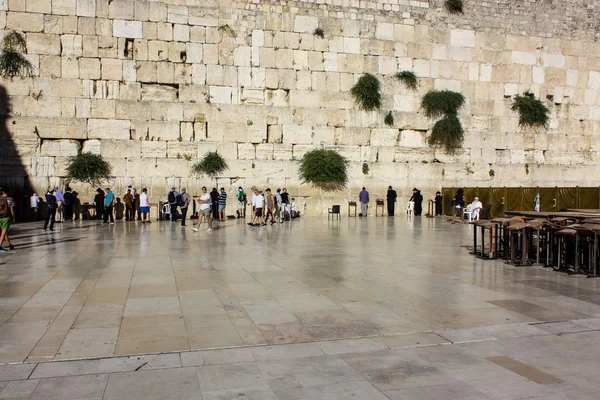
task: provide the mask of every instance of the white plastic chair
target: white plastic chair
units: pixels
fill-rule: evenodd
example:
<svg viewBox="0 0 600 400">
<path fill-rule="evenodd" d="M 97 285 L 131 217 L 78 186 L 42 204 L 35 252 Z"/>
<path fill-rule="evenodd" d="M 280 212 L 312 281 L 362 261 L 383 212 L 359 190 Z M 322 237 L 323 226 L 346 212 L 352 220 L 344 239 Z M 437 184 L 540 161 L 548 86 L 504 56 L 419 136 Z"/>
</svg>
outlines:
<svg viewBox="0 0 600 400">
<path fill-rule="evenodd" d="M 472 210 L 470 206 L 466 206 L 463 211 L 463 215 L 467 217 L 468 222 L 470 222 L 473 220 L 479 220 L 480 208 L 473 209 Z"/>
<path fill-rule="evenodd" d="M 408 216 L 411 217 L 414 215 L 414 204 L 416 204 L 412 201 L 409 201 L 407 205 L 406 211 Z"/>
<path fill-rule="evenodd" d="M 169 203 L 164 203 L 162 207 L 162 211 L 161 214 L 162 220 L 172 219 L 171 218 L 171 207 Z M 168 215 L 168 219 L 167 217 Z"/>
</svg>

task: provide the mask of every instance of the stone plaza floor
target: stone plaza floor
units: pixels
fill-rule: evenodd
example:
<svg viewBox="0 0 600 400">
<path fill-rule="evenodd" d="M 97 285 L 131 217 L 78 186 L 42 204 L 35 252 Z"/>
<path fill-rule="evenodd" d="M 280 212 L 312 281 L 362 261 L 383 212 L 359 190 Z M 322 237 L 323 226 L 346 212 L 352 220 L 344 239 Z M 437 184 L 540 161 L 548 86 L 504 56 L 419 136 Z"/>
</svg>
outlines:
<svg viewBox="0 0 600 400">
<path fill-rule="evenodd" d="M 11 237 L 18 250 L 0 255 L 0 399 L 45 399 L 68 400 L 93 399 L 387 399 L 600 399 L 600 384 L 596 375 L 600 364 L 600 280 L 571 276 L 538 267 L 512 267 L 500 261 L 479 260 L 467 252 L 473 235 L 467 225 L 450 225 L 445 218 L 408 220 L 402 217 L 345 218 L 339 223 L 311 217 L 263 228 L 249 228 L 240 220 L 227 221 L 212 232 L 194 232 L 169 222 L 146 224 L 125 221 L 106 226 L 94 221 L 58 224 L 54 233 L 42 233 L 40 224 L 14 224 Z"/>
</svg>

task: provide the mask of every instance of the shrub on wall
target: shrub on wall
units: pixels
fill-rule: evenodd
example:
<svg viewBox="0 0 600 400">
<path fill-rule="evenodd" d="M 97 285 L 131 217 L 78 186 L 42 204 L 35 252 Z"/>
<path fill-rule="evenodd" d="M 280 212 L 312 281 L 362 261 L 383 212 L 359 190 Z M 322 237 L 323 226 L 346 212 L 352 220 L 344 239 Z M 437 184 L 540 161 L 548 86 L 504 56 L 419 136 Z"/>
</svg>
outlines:
<svg viewBox="0 0 600 400">
<path fill-rule="evenodd" d="M 32 76 L 34 68 L 31 62 L 21 53 L 27 53 L 26 41 L 23 35 L 19 32 L 11 31 L 4 37 L 2 45 L 2 52 L 0 55 L 0 75 L 7 77 L 24 76 Z"/>
<path fill-rule="evenodd" d="M 322 39 L 324 39 L 324 31 L 320 28 L 316 28 L 313 33 L 316 36 Z"/>
<path fill-rule="evenodd" d="M 463 0 L 446 0 L 444 4 L 445 7 L 447 11 L 453 14 L 459 14 L 463 13 Z"/>
<path fill-rule="evenodd" d="M 192 174 L 200 176 L 201 175 L 205 175 L 214 178 L 228 169 L 228 164 L 219 153 L 215 151 L 206 153 L 203 158 L 194 164 L 191 168 Z"/>
<path fill-rule="evenodd" d="M 359 108 L 366 111 L 370 111 L 378 109 L 381 107 L 381 85 L 377 77 L 371 74 L 367 73 L 360 77 L 357 83 L 351 88 L 351 93 L 355 101 Z"/>
<path fill-rule="evenodd" d="M 512 111 L 518 112 L 519 116 L 519 126 L 523 127 L 540 128 L 548 129 L 549 120 L 549 111 L 545 104 L 540 100 L 535 98 L 534 94 L 526 92 L 522 95 L 516 95 L 513 101 L 511 108 Z"/>
<path fill-rule="evenodd" d="M 399 81 L 403 83 L 406 87 L 413 91 L 417 89 L 418 85 L 418 80 L 416 75 L 411 71 L 409 71 L 405 70 L 405 71 L 398 72 L 395 76 Z"/>
<path fill-rule="evenodd" d="M 425 115 L 429 118 L 436 118 L 448 115 L 456 115 L 460 109 L 464 106 L 465 102 L 464 96 L 460 93 L 447 90 L 441 91 L 430 91 L 422 98 L 421 107 L 425 110 Z"/>
<path fill-rule="evenodd" d="M 446 153 L 451 154 L 455 153 L 457 149 L 461 147 L 464 139 L 464 132 L 460 121 L 456 115 L 450 115 L 444 117 L 438 121 L 437 121 L 432 130 L 432 134 L 428 138 L 428 144 L 433 147 L 440 147 L 444 149 Z"/>
<path fill-rule="evenodd" d="M 110 179 L 112 172 L 112 167 L 101 155 L 81 152 L 76 156 L 67 159 L 66 176 L 69 180 L 84 182 L 94 186 L 98 186 L 104 181 Z"/>
<path fill-rule="evenodd" d="M 307 183 L 327 191 L 333 191 L 345 188 L 348 180 L 347 171 L 349 163 L 347 159 L 335 151 L 326 149 L 315 149 L 304 154 L 300 161 L 299 174 L 302 183 Z"/>
<path fill-rule="evenodd" d="M 444 149 L 446 153 L 451 154 L 455 153 L 457 149 L 461 147 L 464 139 L 464 131 L 458 117 L 458 113 L 465 103 L 464 97 L 461 93 L 446 90 L 442 91 L 430 91 L 423 97 L 421 107 L 424 109 L 426 117 L 433 118 L 443 117 L 433 126 L 432 133 L 428 138 L 428 144 L 433 147 L 440 147 Z"/>
<path fill-rule="evenodd" d="M 392 113 L 390 110 L 386 115 L 384 119 L 384 123 L 388 126 L 393 126 L 394 122 L 394 118 Z"/>
</svg>

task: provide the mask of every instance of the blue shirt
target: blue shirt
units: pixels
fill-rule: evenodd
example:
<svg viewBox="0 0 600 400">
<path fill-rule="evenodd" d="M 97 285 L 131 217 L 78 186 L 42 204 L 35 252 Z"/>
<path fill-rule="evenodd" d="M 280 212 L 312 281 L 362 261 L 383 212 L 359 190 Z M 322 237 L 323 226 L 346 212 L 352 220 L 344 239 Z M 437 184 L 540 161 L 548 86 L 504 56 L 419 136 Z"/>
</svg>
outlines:
<svg viewBox="0 0 600 400">
<path fill-rule="evenodd" d="M 369 194 L 366 190 L 362 190 L 359 195 L 360 202 L 363 203 L 368 203 L 369 201 Z"/>
<path fill-rule="evenodd" d="M 223 191 L 223 192 L 220 193 L 219 198 L 219 204 L 222 205 L 226 205 L 226 203 L 227 193 Z"/>
<path fill-rule="evenodd" d="M 54 195 L 57 201 L 64 201 L 64 197 L 62 191 L 60 189 L 56 189 L 54 193 Z"/>
<path fill-rule="evenodd" d="M 113 192 L 108 192 L 110 193 L 106 194 L 104 201 L 104 205 L 106 206 L 110 206 L 112 204 L 114 197 L 114 196 Z"/>
</svg>

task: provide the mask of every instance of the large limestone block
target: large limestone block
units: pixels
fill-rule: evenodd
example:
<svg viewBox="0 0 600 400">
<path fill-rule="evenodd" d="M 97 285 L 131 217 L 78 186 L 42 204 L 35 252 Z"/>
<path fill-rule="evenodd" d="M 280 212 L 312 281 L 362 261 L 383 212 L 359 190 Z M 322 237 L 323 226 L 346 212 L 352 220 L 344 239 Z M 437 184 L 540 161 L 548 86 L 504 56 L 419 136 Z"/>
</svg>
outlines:
<svg viewBox="0 0 600 400">
<path fill-rule="evenodd" d="M 87 140 L 83 142 L 82 148 L 82 152 L 87 153 L 95 154 L 99 155 L 102 154 L 102 148 L 101 141 L 99 140 L 94 139 L 90 140 Z"/>
<path fill-rule="evenodd" d="M 128 38 L 143 39 L 143 27 L 142 22 L 138 21 L 128 21 L 116 19 L 113 22 L 113 37 L 120 37 Z"/>
<path fill-rule="evenodd" d="M 283 124 L 283 143 L 290 144 L 312 144 L 312 127 L 309 125 L 301 125 Z"/>
<path fill-rule="evenodd" d="M 398 137 L 399 133 L 397 129 L 387 128 L 377 128 L 371 130 L 370 145 L 373 146 L 396 146 L 398 142 Z"/>
<path fill-rule="evenodd" d="M 41 156 L 52 156 L 65 157 L 76 156 L 80 150 L 81 146 L 79 142 L 75 140 L 69 140 L 64 139 L 60 140 L 43 140 L 41 147 Z"/>
<path fill-rule="evenodd" d="M 14 117 L 8 124 L 10 131 L 18 135 L 31 136 L 37 135 L 43 139 L 87 139 L 86 123 L 86 119 L 70 118 L 42 118 Z"/>
<path fill-rule="evenodd" d="M 178 97 L 178 88 L 169 85 L 153 84 L 142 84 L 142 93 L 141 93 L 143 101 L 156 101 L 173 102 L 177 101 Z"/>
<path fill-rule="evenodd" d="M 211 103 L 218 104 L 232 104 L 232 88 L 230 87 L 210 86 L 209 90 Z"/>
<path fill-rule="evenodd" d="M 259 160 L 273 160 L 274 158 L 274 144 L 268 144 L 264 143 L 266 144 L 260 144 L 256 145 L 256 159 Z"/>
<path fill-rule="evenodd" d="M 314 17 L 297 15 L 294 19 L 294 31 L 302 33 L 313 33 L 315 29 L 319 27 L 319 21 L 317 17 Z"/>
<path fill-rule="evenodd" d="M 456 29 L 452 29 L 450 33 L 450 42 L 451 46 L 462 47 L 475 47 L 475 32 L 471 30 Z"/>
<path fill-rule="evenodd" d="M 157 173 L 157 160 L 152 158 L 135 158 L 127 161 L 127 171 L 129 176 L 142 178 L 146 178 L 158 176 Z M 165 159 L 160 161 L 167 160 Z"/>
<path fill-rule="evenodd" d="M 425 138 L 426 138 L 426 133 L 423 131 L 417 131 L 406 129 L 400 131 L 400 136 L 399 145 L 403 147 L 409 147 L 413 148 L 415 147 L 419 147 L 423 148 L 427 146 Z"/>
<path fill-rule="evenodd" d="M 162 177 L 190 177 L 190 168 L 192 164 L 184 159 L 156 159 L 156 172 L 157 176 Z"/>
<path fill-rule="evenodd" d="M 50 177 L 55 176 L 55 161 L 54 157 L 36 157 L 31 160 L 33 161 L 32 170 L 35 171 L 35 175 L 39 177 Z"/>
<path fill-rule="evenodd" d="M 182 141 L 167 141 L 167 157 L 177 159 L 185 159 L 186 156 L 190 156 L 196 158 L 198 154 L 198 142 Z"/>
<path fill-rule="evenodd" d="M 28 54 L 61 55 L 61 43 L 60 36 L 56 35 L 39 33 L 31 33 L 27 35 L 27 46 Z"/>
<path fill-rule="evenodd" d="M 166 158 L 167 150 L 167 142 L 163 141 L 141 141 L 141 158 Z"/>
<path fill-rule="evenodd" d="M 138 140 L 121 140 L 105 139 L 101 141 L 101 152 L 103 156 L 110 158 L 125 158 L 129 159 L 141 157 L 141 146 L 142 142 Z"/>
<path fill-rule="evenodd" d="M 209 121 L 207 135 L 208 140 L 221 142 L 256 143 L 261 143 L 266 142 L 267 136 L 267 129 L 266 125 L 257 123 L 251 125 L 235 123 L 218 123 Z"/>
<path fill-rule="evenodd" d="M 256 148 L 254 144 L 248 143 L 238 143 L 237 148 L 237 158 L 243 160 L 252 160 L 256 159 Z"/>
<path fill-rule="evenodd" d="M 371 129 L 367 128 L 359 127 L 344 127 L 336 129 L 336 144 L 354 146 L 363 146 L 369 144 L 370 138 Z"/>
<path fill-rule="evenodd" d="M 25 32 L 39 32 L 43 31 L 44 27 L 44 15 L 40 13 L 35 13 L 9 12 L 6 16 L 6 29 L 8 29 Z"/>
<path fill-rule="evenodd" d="M 288 144 L 274 144 L 273 147 L 273 159 L 276 160 L 292 160 L 293 156 L 292 152 L 293 146 L 294 145 Z"/>
<path fill-rule="evenodd" d="M 167 140 L 178 140 L 180 136 L 180 121 L 149 121 L 149 137 L 164 141 Z"/>
<path fill-rule="evenodd" d="M 87 128 L 88 132 L 88 137 L 91 139 L 130 139 L 130 129 L 131 125 L 129 120 L 119 120 L 97 119 L 89 119 Z"/>
<path fill-rule="evenodd" d="M 333 145 L 335 138 L 335 128 L 332 126 L 313 126 L 313 132 L 312 143 L 315 145 Z"/>
</svg>

